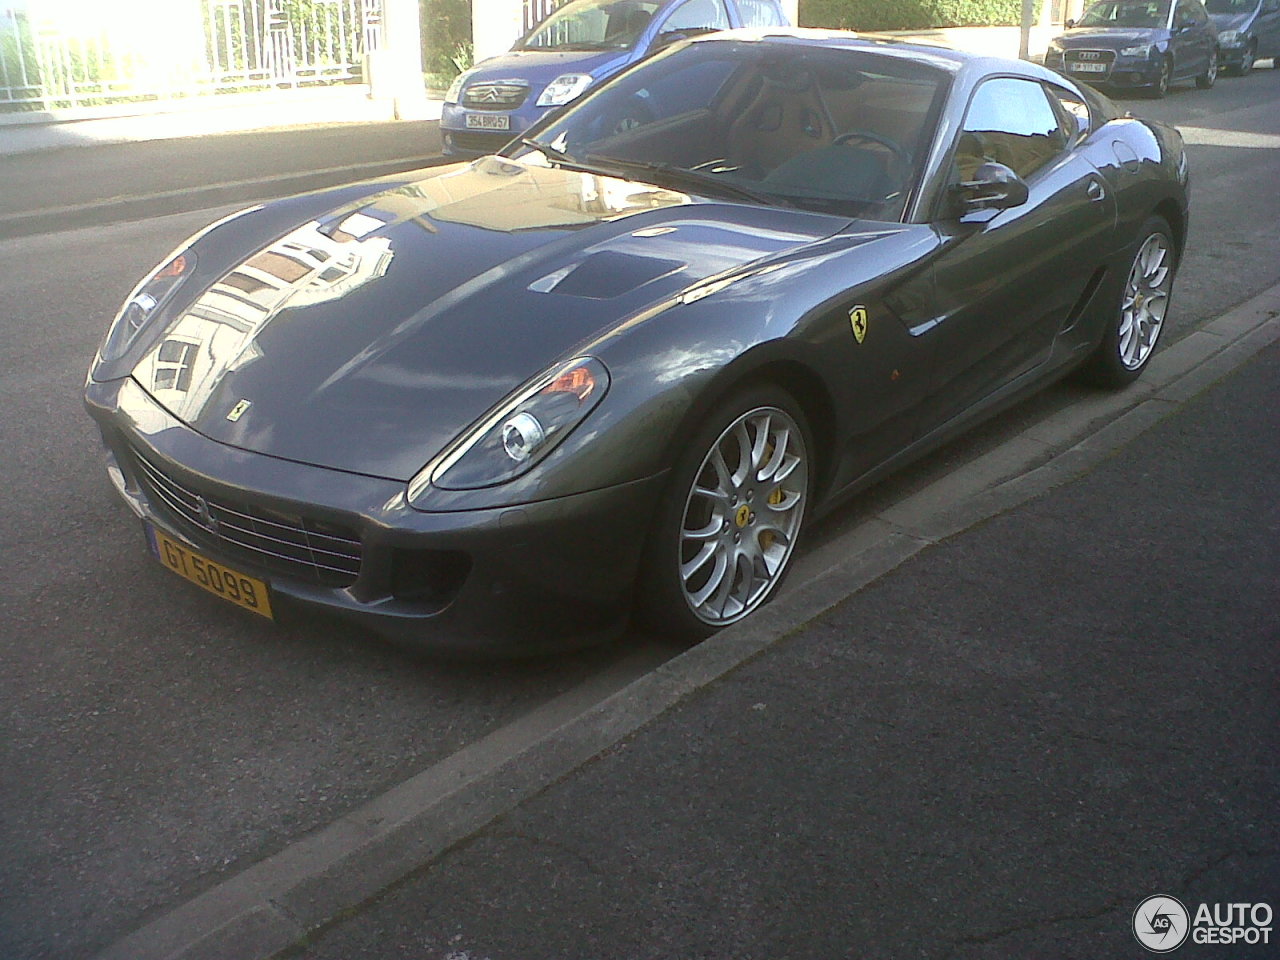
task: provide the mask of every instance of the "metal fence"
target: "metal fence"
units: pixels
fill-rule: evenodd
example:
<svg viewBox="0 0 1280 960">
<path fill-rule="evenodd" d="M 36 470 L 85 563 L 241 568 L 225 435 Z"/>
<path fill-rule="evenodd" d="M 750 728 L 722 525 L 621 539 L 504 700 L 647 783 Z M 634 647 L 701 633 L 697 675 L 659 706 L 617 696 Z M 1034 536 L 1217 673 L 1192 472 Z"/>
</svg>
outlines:
<svg viewBox="0 0 1280 960">
<path fill-rule="evenodd" d="M 523 32 L 527 33 L 536 24 L 545 18 L 559 6 L 563 5 L 566 0 L 523 0 Z"/>
<path fill-rule="evenodd" d="M 0 0 L 0 111 L 85 106 L 201 94 L 346 82 L 362 79 L 364 55 L 380 46 L 383 0 L 115 0 L 111 3 L 68 3 L 64 0 L 8 0 L 22 7 L 7 6 Z"/>
</svg>

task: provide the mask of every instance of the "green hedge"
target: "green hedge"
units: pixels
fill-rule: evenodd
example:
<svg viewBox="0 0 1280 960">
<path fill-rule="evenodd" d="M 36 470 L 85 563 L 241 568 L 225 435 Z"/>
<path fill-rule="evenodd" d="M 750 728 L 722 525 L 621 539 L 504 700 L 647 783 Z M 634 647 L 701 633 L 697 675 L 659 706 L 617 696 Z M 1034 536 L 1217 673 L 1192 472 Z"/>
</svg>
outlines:
<svg viewBox="0 0 1280 960">
<path fill-rule="evenodd" d="M 1019 25 L 1021 16 L 1021 0 L 799 0 L 799 23 L 803 26 L 836 28 L 867 31 L 929 28 L 976 25 Z"/>
</svg>

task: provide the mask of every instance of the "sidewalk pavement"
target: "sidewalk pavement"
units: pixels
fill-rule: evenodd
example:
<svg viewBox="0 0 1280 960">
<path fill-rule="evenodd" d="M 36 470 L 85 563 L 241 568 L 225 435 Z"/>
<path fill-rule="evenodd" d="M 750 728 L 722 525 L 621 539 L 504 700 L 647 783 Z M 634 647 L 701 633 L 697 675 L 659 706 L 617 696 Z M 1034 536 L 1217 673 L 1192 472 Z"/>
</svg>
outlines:
<svg viewBox="0 0 1280 960">
<path fill-rule="evenodd" d="M 1148 895 L 1173 894 L 1194 911 L 1198 903 L 1277 901 L 1280 867 L 1280 643 L 1276 601 L 1280 450 L 1275 441 L 1274 401 L 1280 386 L 1280 347 L 1275 344 L 1080 477 L 927 550 L 706 688 L 282 956 L 303 960 L 539 960 L 679 958 L 948 958 L 1136 958 L 1147 955 L 1130 930 L 1134 909 Z M 1182 946 L 1181 960 L 1275 957 L 1274 938 L 1268 946 Z"/>
</svg>

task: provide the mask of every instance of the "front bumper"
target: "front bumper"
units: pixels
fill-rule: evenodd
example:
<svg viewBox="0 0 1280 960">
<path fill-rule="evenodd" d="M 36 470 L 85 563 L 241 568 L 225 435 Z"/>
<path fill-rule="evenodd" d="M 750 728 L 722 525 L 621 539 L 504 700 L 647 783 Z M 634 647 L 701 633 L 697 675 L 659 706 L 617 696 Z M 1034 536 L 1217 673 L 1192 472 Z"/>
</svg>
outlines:
<svg viewBox="0 0 1280 960">
<path fill-rule="evenodd" d="M 1105 63 L 1106 69 L 1103 73 L 1078 71 L 1072 67 L 1071 51 L 1067 51 L 1068 56 L 1050 54 L 1046 56 L 1045 65 L 1077 81 L 1099 88 L 1115 90 L 1130 90 L 1154 87 L 1158 84 L 1160 73 L 1160 61 L 1152 59 L 1133 59 L 1120 57 Z"/>
<path fill-rule="evenodd" d="M 442 109 L 440 128 L 443 154 L 447 156 L 469 158 L 495 153 L 512 140 L 522 135 L 551 108 L 524 107 L 518 110 L 502 111 L 474 110 L 455 104 L 445 104 Z M 474 116 L 487 123 L 506 122 L 509 127 L 505 130 L 481 129 L 468 126 L 468 116 Z"/>
<path fill-rule="evenodd" d="M 419 512 L 407 503 L 404 483 L 291 462 L 217 443 L 183 425 L 150 398 L 133 380 L 87 383 L 85 404 L 99 426 L 108 452 L 108 473 L 134 512 L 216 560 L 270 582 L 275 609 L 284 614 L 291 605 L 336 614 L 390 637 L 444 651 L 481 655 L 521 655 L 574 647 L 609 638 L 625 626 L 649 517 L 665 474 L 556 500 L 483 510 L 436 513 Z M 343 585 L 286 572 L 193 523 L 155 494 L 154 475 L 146 476 L 140 457 L 179 484 L 219 503 L 234 503 L 253 516 L 305 516 L 324 529 L 353 531 L 361 547 L 358 571 Z"/>
</svg>

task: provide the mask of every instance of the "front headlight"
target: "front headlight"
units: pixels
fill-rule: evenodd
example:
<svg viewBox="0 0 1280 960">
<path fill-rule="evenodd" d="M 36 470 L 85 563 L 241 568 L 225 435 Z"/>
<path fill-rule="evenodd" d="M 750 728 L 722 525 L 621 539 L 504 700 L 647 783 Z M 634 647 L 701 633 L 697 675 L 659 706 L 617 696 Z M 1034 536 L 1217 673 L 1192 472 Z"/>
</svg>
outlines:
<svg viewBox="0 0 1280 960">
<path fill-rule="evenodd" d="M 451 104 L 458 104 L 463 87 L 469 74 L 468 72 L 464 72 L 455 77 L 445 94 L 444 102 Z"/>
<path fill-rule="evenodd" d="M 591 357 L 580 357 L 560 366 L 536 380 L 507 404 L 486 418 L 445 459 L 421 472 L 410 484 L 410 500 L 414 499 L 430 484 L 448 490 L 470 490 L 504 483 L 525 473 L 548 455 L 599 403 L 609 386 L 609 373 L 600 361 Z"/>
<path fill-rule="evenodd" d="M 194 270 L 195 254 L 189 249 L 182 249 L 171 256 L 147 276 L 133 291 L 113 321 L 99 352 L 100 358 L 105 361 L 119 359 L 154 314 Z"/>
<path fill-rule="evenodd" d="M 1047 48 L 1047 54 L 1053 56 L 1062 56 L 1064 51 L 1064 47 L 1053 41 L 1049 41 Z"/>
<path fill-rule="evenodd" d="M 1152 44 L 1148 43 L 1124 48 L 1119 51 L 1122 56 L 1137 57 L 1147 57 L 1151 50 Z"/>
<path fill-rule="evenodd" d="M 1227 30 L 1219 33 L 1218 38 L 1220 45 L 1227 46 L 1239 46 L 1242 42 L 1239 30 Z"/>
<path fill-rule="evenodd" d="M 592 76 L 584 74 L 566 74 L 558 77 L 554 80 L 543 90 L 536 103 L 538 107 L 559 106 L 568 103 L 583 93 L 592 82 Z"/>
</svg>

